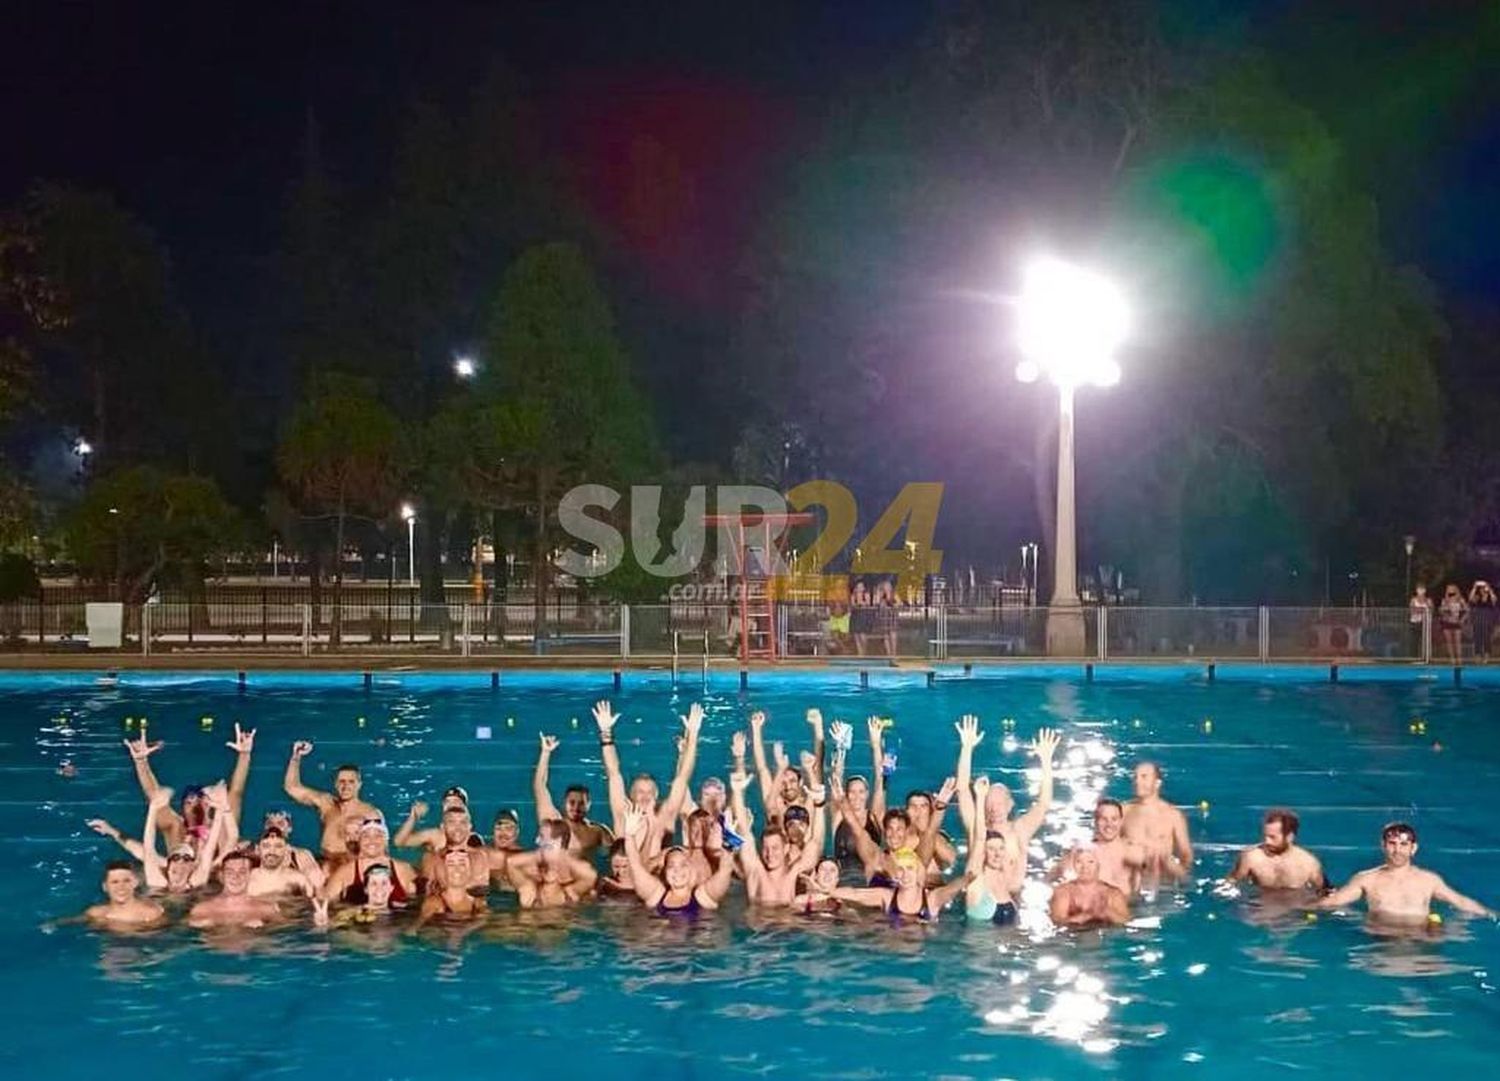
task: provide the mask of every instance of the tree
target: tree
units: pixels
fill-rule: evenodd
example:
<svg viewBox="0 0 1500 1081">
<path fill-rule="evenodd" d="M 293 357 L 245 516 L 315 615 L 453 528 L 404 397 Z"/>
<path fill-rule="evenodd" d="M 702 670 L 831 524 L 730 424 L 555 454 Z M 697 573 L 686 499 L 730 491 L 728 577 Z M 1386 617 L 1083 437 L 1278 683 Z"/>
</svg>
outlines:
<svg viewBox="0 0 1500 1081">
<path fill-rule="evenodd" d="M 583 252 L 572 244 L 554 243 L 529 249 L 509 268 L 491 310 L 485 355 L 494 359 L 477 382 L 474 401 L 451 421 L 468 433 L 465 478 L 472 501 L 496 509 L 522 509 L 530 517 L 534 555 L 536 607 L 542 612 L 550 576 L 550 554 L 556 503 L 567 490 L 580 483 L 628 483 L 652 476 L 657 456 L 648 408 L 633 384 L 627 359 L 617 335 L 610 307 Z"/>
<path fill-rule="evenodd" d="M 190 586 L 201 582 L 208 557 L 232 547 L 239 535 L 239 519 L 211 479 L 195 476 L 168 473 L 152 466 L 132 466 L 101 477 L 91 484 L 65 526 L 66 545 L 83 575 L 109 584 L 111 595 L 128 604 L 141 603 L 156 585 L 171 584 Z"/>
<path fill-rule="evenodd" d="M 346 375 L 327 373 L 315 379 L 305 400 L 297 407 L 285 431 L 276 456 L 281 477 L 299 496 L 304 517 L 333 520 L 335 562 L 333 640 L 337 645 L 341 632 L 343 565 L 347 520 L 352 514 L 380 519 L 388 515 L 401 489 L 400 436 L 397 418 L 378 401 L 371 382 Z"/>
</svg>

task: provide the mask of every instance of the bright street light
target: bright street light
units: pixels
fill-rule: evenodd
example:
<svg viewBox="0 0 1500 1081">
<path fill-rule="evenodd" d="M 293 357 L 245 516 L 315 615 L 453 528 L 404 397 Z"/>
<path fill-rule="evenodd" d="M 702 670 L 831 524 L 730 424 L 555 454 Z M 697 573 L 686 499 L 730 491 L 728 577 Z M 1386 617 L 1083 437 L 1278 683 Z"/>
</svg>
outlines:
<svg viewBox="0 0 1500 1081">
<path fill-rule="evenodd" d="M 414 566 L 414 528 L 417 515 L 414 507 L 409 503 L 402 503 L 400 510 L 400 516 L 406 521 L 408 528 L 408 543 L 409 585 L 414 588 L 416 584 Z"/>
<path fill-rule="evenodd" d="M 1056 532 L 1054 547 L 1054 590 L 1049 609 L 1047 637 L 1049 652 L 1067 655 L 1082 655 L 1085 638 L 1077 587 L 1075 490 L 1074 473 L 1074 392 L 1080 385 L 1113 386 L 1122 375 L 1114 354 L 1129 333 L 1130 316 L 1123 296 L 1111 282 L 1095 273 L 1049 256 L 1031 261 L 1025 269 L 1021 294 L 1017 299 L 1017 344 L 1023 358 L 1015 371 L 1019 381 L 1030 383 L 1044 376 L 1059 389 L 1059 412 Z"/>
<path fill-rule="evenodd" d="M 74 443 L 73 452 L 80 457 L 86 457 L 93 453 L 93 447 L 87 440 L 80 438 Z"/>
<path fill-rule="evenodd" d="M 452 368 L 459 379 L 471 379 L 477 374 L 477 365 L 472 357 L 466 355 L 455 358 Z"/>
</svg>

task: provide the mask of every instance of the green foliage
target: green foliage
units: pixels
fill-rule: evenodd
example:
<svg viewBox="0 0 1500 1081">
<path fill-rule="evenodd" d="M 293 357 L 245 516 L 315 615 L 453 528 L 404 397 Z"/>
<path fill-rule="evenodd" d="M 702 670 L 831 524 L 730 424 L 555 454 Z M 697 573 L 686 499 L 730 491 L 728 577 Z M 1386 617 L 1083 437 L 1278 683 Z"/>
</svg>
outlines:
<svg viewBox="0 0 1500 1081">
<path fill-rule="evenodd" d="M 41 588 L 41 584 L 32 561 L 25 556 L 18 553 L 0 554 L 0 603 L 4 603 L 36 597 Z"/>
<path fill-rule="evenodd" d="M 156 583 L 194 584 L 202 580 L 206 560 L 234 546 L 240 534 L 238 518 L 213 481 L 199 476 L 172 474 L 150 466 L 132 466 L 101 477 L 91 484 L 65 525 L 66 545 L 83 576 L 113 585 L 116 596 L 128 603 L 139 603 Z"/>
<path fill-rule="evenodd" d="M 340 374 L 325 374 L 314 380 L 307 398 L 296 408 L 278 448 L 277 461 L 282 478 L 299 495 L 305 512 L 343 515 L 352 512 L 383 516 L 392 510 L 402 482 L 399 427 L 395 416 L 378 401 L 371 382 Z"/>
</svg>

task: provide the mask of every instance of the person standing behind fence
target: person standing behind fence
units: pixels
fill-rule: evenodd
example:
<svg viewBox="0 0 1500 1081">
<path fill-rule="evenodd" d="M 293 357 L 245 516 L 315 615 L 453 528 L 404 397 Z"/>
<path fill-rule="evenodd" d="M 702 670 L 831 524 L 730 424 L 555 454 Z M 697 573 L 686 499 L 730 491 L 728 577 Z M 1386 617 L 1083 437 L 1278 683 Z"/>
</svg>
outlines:
<svg viewBox="0 0 1500 1081">
<path fill-rule="evenodd" d="M 1450 583 L 1445 587 L 1444 595 L 1438 606 L 1438 618 L 1451 665 L 1459 665 L 1462 654 L 1462 632 L 1468 611 L 1468 607 L 1456 584 Z"/>
<path fill-rule="evenodd" d="M 857 655 L 866 655 L 868 648 L 868 641 L 873 629 L 874 612 L 870 606 L 871 599 L 864 580 L 855 579 L 850 594 L 850 621 L 855 642 Z"/>
<path fill-rule="evenodd" d="M 1478 580 L 1472 585 L 1468 601 L 1473 629 L 1474 651 L 1475 659 L 1489 660 L 1490 646 L 1496 620 L 1497 606 L 1500 601 L 1486 580 Z"/>
<path fill-rule="evenodd" d="M 1420 660 L 1424 655 L 1424 646 L 1425 624 L 1431 613 L 1433 605 L 1424 583 L 1418 583 L 1409 601 L 1409 618 L 1412 654 Z"/>
</svg>

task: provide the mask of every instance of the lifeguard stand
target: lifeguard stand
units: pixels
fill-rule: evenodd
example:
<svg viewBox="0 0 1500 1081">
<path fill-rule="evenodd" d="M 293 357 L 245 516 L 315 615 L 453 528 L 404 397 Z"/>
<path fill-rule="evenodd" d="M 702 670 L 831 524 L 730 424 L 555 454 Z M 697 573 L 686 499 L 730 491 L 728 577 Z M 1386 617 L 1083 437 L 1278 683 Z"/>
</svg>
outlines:
<svg viewBox="0 0 1500 1081">
<path fill-rule="evenodd" d="M 776 599 L 770 554 L 773 550 L 783 556 L 786 531 L 793 526 L 814 524 L 817 519 L 811 512 L 780 512 L 747 511 L 737 514 L 707 514 L 704 519 L 705 525 L 724 529 L 735 552 L 729 578 L 737 587 L 740 627 L 740 658 L 742 662 L 751 659 L 775 660 L 777 656 Z"/>
</svg>

